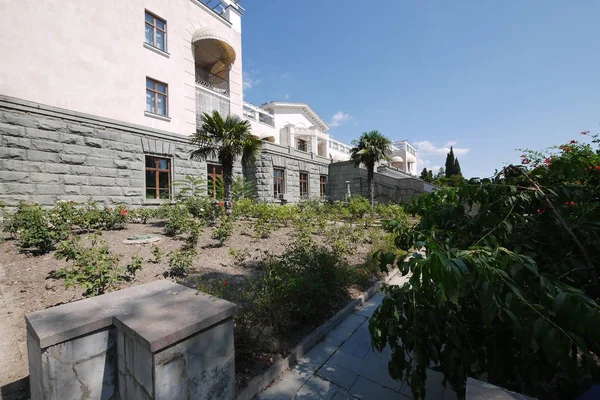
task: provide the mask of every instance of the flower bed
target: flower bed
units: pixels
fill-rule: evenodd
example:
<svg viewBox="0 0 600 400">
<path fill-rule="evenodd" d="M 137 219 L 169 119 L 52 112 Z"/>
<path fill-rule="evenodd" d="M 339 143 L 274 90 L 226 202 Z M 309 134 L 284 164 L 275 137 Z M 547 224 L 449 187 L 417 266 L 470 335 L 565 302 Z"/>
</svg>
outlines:
<svg viewBox="0 0 600 400">
<path fill-rule="evenodd" d="M 284 207 L 258 204 L 247 200 L 237 201 L 233 217 L 225 216 L 218 204 L 206 198 L 190 198 L 177 204 L 153 210 L 128 210 L 123 207 L 106 208 L 96 204 L 60 203 L 49 211 L 35 205 L 21 205 L 4 225 L 6 242 L 0 244 L 4 280 L 0 278 L 0 289 L 10 301 L 9 307 L 13 323 L 11 337 L 25 349 L 24 314 L 97 294 L 159 279 L 172 279 L 184 284 L 236 302 L 241 308 L 235 322 L 237 387 L 242 388 L 247 380 L 287 354 L 305 335 L 354 298 L 377 277 L 377 264 L 372 254 L 378 249 L 393 249 L 393 237 L 374 225 L 372 219 L 349 211 L 341 205 L 323 207 L 316 204 Z M 6 358 L 1 361 L 13 370 L 9 383 L 27 375 L 26 358 L 14 359 Z M 156 235 L 160 242 L 140 245 L 123 244 L 127 238 L 146 234 Z M 403 216 L 402 208 L 380 207 L 381 211 Z M 326 213 L 332 220 L 323 219 Z"/>
</svg>

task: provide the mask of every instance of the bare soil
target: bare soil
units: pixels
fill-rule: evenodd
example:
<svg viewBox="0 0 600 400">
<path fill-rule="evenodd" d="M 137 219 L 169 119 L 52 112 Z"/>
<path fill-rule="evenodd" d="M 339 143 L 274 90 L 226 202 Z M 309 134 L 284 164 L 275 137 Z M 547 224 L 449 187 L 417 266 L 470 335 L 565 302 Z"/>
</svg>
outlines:
<svg viewBox="0 0 600 400">
<path fill-rule="evenodd" d="M 251 237 L 251 223 L 237 220 L 233 236 L 221 248 L 211 237 L 212 228 L 206 228 L 200 238 L 197 258 L 192 272 L 187 278 L 179 280 L 164 276 L 168 268 L 168 253 L 183 246 L 183 237 L 166 237 L 161 221 L 151 221 L 146 224 L 130 224 L 123 230 L 99 232 L 112 252 L 121 255 L 122 266 L 128 263 L 133 255 L 138 255 L 144 259 L 143 268 L 137 272 L 134 280 L 122 284 L 118 289 L 142 284 L 161 279 L 170 279 L 195 288 L 195 280 L 203 277 L 223 279 L 233 284 L 240 282 L 257 273 L 266 252 L 278 255 L 283 253 L 293 239 L 292 228 L 280 228 L 264 240 Z M 63 280 L 53 278 L 53 272 L 68 265 L 64 260 L 57 260 L 52 252 L 40 256 L 21 251 L 14 241 L 9 239 L 0 244 L 0 399 L 15 399 L 28 398 L 28 374 L 25 319 L 27 313 L 82 299 L 83 291 L 78 287 L 65 288 Z M 236 387 L 243 388 L 246 382 L 282 357 L 316 326 L 307 326 L 281 342 L 236 358 Z M 131 245 L 122 243 L 126 238 L 143 234 L 153 234 L 161 239 L 155 243 L 165 254 L 158 263 L 151 262 L 154 258 L 151 252 L 152 244 Z M 363 263 L 371 246 L 362 244 L 354 255 L 347 257 L 348 262 L 353 265 Z M 243 265 L 237 265 L 228 252 L 230 248 L 247 249 L 250 255 Z M 344 302 L 357 297 L 363 288 L 352 288 Z M 336 310 L 331 310 L 331 315 L 344 306 L 342 302 Z"/>
</svg>

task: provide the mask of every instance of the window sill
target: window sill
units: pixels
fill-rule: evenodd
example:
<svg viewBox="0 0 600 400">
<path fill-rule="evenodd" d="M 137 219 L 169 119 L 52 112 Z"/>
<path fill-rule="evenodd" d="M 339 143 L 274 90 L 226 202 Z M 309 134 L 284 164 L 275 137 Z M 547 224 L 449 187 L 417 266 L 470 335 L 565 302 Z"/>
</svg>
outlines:
<svg viewBox="0 0 600 400">
<path fill-rule="evenodd" d="M 155 47 L 145 42 L 143 42 L 143 46 L 148 49 L 154 52 L 167 58 L 170 58 L 170 54 Z"/>
<path fill-rule="evenodd" d="M 174 203 L 174 201 L 169 199 L 144 199 L 143 204 L 146 205 L 156 205 L 169 204 Z"/>
<path fill-rule="evenodd" d="M 156 114 L 146 111 L 145 110 L 144 115 L 147 117 L 149 117 L 157 119 L 168 122 L 172 121 L 171 120 L 171 118 L 166 116 L 161 116 L 163 115 Z"/>
</svg>

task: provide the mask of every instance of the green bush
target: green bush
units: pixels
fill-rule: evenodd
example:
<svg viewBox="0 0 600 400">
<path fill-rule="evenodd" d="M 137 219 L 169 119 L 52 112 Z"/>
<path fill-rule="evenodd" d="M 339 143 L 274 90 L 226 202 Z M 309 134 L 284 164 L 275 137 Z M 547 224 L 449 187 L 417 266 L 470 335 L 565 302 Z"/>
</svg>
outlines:
<svg viewBox="0 0 600 400">
<path fill-rule="evenodd" d="M 6 208 L 6 204 L 2 201 L 0 201 L 0 242 L 3 242 L 5 239 L 5 232 L 7 232 L 10 224 L 10 215 L 7 213 Z"/>
<path fill-rule="evenodd" d="M 254 216 L 256 220 L 253 225 L 254 236 L 257 238 L 268 238 L 272 232 L 274 232 L 277 228 L 276 213 L 277 211 L 275 206 L 265 203 L 257 203 L 254 209 Z"/>
<path fill-rule="evenodd" d="M 156 217 L 157 213 L 157 209 L 148 207 L 140 207 L 135 209 L 129 210 L 128 214 L 128 218 L 130 222 L 134 222 L 139 223 L 146 224 L 149 219 Z"/>
<path fill-rule="evenodd" d="M 211 237 L 219 242 L 220 247 L 230 238 L 233 233 L 234 227 L 234 219 L 230 216 L 223 215 L 220 220 L 219 226 L 213 229 L 212 235 Z"/>
<path fill-rule="evenodd" d="M 413 253 L 412 259 L 397 264 L 403 274 L 412 274 L 407 285 L 386 288 L 387 297 L 371 319 L 369 328 L 375 348 L 382 349 L 389 344 L 393 353 L 389 369 L 392 377 L 409 381 L 414 398 L 425 398 L 426 376 L 429 367 L 439 371 L 459 395 L 464 395 L 466 378 L 483 376 L 491 383 L 538 398 L 574 399 L 593 383 L 600 381 L 598 358 L 600 351 L 600 224 L 600 156 L 599 139 L 595 136 L 589 145 L 575 140 L 546 152 L 524 151 L 522 165 L 507 166 L 487 183 L 475 182 L 418 196 L 406 209 L 420 215 L 419 223 L 411 230 L 392 221 L 386 225 L 396 234 L 396 246 Z M 380 260 L 384 270 L 396 259 L 396 254 L 381 253 Z"/>
<path fill-rule="evenodd" d="M 354 195 L 350 197 L 347 206 L 348 212 L 350 213 L 350 217 L 354 220 L 358 220 L 363 218 L 366 214 L 372 212 L 372 209 L 370 205 L 369 200 L 361 196 L 356 196 Z"/>
<path fill-rule="evenodd" d="M 98 235 L 90 235 L 91 243 L 89 247 L 82 245 L 80 237 L 76 236 L 61 242 L 55 254 L 55 258 L 73 262 L 72 266 L 61 269 L 56 272 L 57 277 L 64 278 L 66 287 L 77 285 L 85 288 L 85 296 L 93 296 L 102 294 L 114 288 L 118 283 L 132 279 L 136 271 L 141 268 L 142 263 L 141 258 L 135 256 L 127 267 L 119 267 L 120 256 L 112 254 L 104 241 L 99 240 Z"/>
<path fill-rule="evenodd" d="M 154 258 L 153 258 L 152 262 L 156 264 L 158 264 L 161 260 L 164 255 L 164 251 L 158 246 L 159 245 L 153 244 L 151 248 L 151 252 Z"/>
<path fill-rule="evenodd" d="M 194 260 L 196 259 L 197 253 L 195 249 L 188 246 L 181 247 L 183 248 L 172 251 L 169 255 L 169 270 L 167 275 L 172 276 L 180 276 L 178 277 L 186 276 L 192 268 Z"/>
<path fill-rule="evenodd" d="M 201 233 L 202 234 L 204 226 L 202 222 L 197 220 L 191 220 L 190 223 L 190 227 L 189 229 L 190 233 L 186 241 L 186 245 L 191 248 L 195 248 L 199 241 Z"/>
<path fill-rule="evenodd" d="M 78 227 L 85 232 L 89 232 L 96 229 L 100 229 L 102 224 L 102 210 L 97 201 L 96 201 L 91 198 L 85 203 L 76 206 L 77 210 L 74 216 L 74 225 Z"/>
<path fill-rule="evenodd" d="M 165 234 L 168 236 L 175 236 L 183 233 L 187 231 L 190 227 L 191 215 L 188 210 L 186 206 L 180 203 L 177 203 L 168 209 L 168 213 L 167 220 L 165 224 Z"/>
<path fill-rule="evenodd" d="M 333 252 L 342 256 L 356 254 L 359 245 L 363 240 L 365 230 L 361 227 L 355 227 L 347 223 L 343 223 L 343 224 L 332 226 L 326 230 L 326 236 L 325 240 L 327 245 L 331 248 Z"/>
<path fill-rule="evenodd" d="M 347 289 L 350 283 L 348 279 L 348 265 L 342 257 L 326 248 L 318 246 L 296 247 L 282 256 L 267 262 L 261 278 L 256 286 L 256 305 L 266 317 L 273 328 L 284 333 L 309 323 L 319 323 L 336 311 L 340 305 L 340 301 L 347 297 Z"/>
<path fill-rule="evenodd" d="M 12 234 L 17 236 L 20 247 L 27 249 L 33 249 L 44 253 L 53 249 L 56 243 L 65 238 L 69 235 L 71 231 L 70 226 L 58 217 L 54 219 L 57 221 L 57 226 L 53 225 L 49 212 L 37 204 L 28 204 L 21 201 L 11 219 L 10 227 L 9 229 Z"/>
<path fill-rule="evenodd" d="M 219 217 L 223 212 L 222 208 L 212 198 L 206 197 L 189 197 L 183 202 L 191 215 L 204 221 L 206 225 L 211 226 L 215 224 Z"/>
<path fill-rule="evenodd" d="M 230 257 L 234 260 L 234 265 L 237 266 L 243 266 L 244 263 L 246 259 L 250 256 L 250 252 L 246 248 L 240 249 L 236 249 L 232 247 L 230 248 L 229 249 L 229 253 Z"/>
<path fill-rule="evenodd" d="M 254 209 L 256 202 L 252 199 L 248 198 L 244 198 L 237 201 L 233 204 L 233 215 L 235 219 L 244 218 L 249 218 L 254 216 Z"/>
<path fill-rule="evenodd" d="M 256 190 L 256 186 L 254 181 L 248 180 L 244 177 L 238 175 L 233 178 L 232 183 L 231 193 L 233 202 L 237 202 L 243 199 L 250 199 L 254 198 Z M 216 197 L 220 200 L 224 200 L 224 182 L 222 177 L 218 177 L 216 181 L 217 195 Z"/>
<path fill-rule="evenodd" d="M 239 306 L 239 311 L 235 318 L 236 351 L 247 351 L 265 346 L 265 336 L 274 332 L 278 335 L 284 335 L 308 324 L 317 325 L 340 309 L 348 295 L 348 288 L 353 282 L 354 270 L 338 255 L 323 247 L 312 246 L 304 248 L 295 247 L 281 257 L 267 257 L 263 271 L 255 281 L 231 282 L 221 279 L 198 279 L 198 290 L 233 302 Z"/>
<path fill-rule="evenodd" d="M 115 230 L 124 229 L 128 221 L 128 211 L 124 205 L 119 205 L 114 208 L 110 207 L 104 207 L 101 211 L 101 223 L 99 228 L 105 230 Z"/>
</svg>

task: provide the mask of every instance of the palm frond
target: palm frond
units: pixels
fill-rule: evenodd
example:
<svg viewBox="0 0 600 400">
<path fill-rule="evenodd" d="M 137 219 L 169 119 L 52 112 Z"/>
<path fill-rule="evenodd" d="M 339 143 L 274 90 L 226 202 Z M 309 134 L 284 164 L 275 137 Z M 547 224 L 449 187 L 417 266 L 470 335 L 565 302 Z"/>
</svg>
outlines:
<svg viewBox="0 0 600 400">
<path fill-rule="evenodd" d="M 356 166 L 363 164 L 370 168 L 372 168 L 377 162 L 389 159 L 388 155 L 391 145 L 391 141 L 385 136 L 378 131 L 375 130 L 370 132 L 364 132 L 358 141 L 356 139 L 352 143 L 356 146 L 351 149 L 351 159 L 355 164 Z"/>
</svg>

